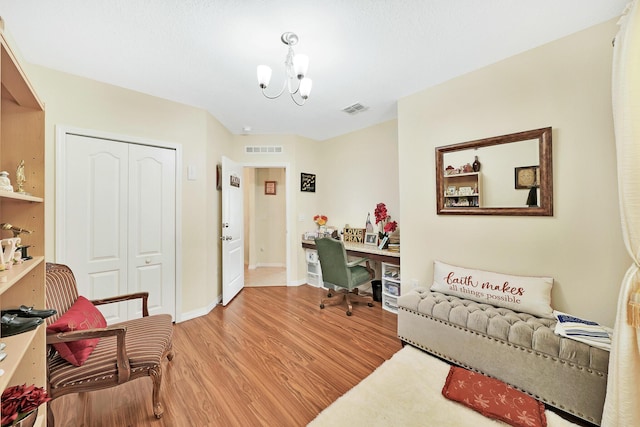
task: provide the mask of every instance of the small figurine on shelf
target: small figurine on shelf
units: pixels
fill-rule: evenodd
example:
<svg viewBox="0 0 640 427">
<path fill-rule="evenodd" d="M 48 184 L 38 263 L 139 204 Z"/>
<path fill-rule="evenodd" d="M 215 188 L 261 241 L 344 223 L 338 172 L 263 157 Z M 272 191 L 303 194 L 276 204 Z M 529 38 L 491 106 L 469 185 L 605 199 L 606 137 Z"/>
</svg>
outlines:
<svg viewBox="0 0 640 427">
<path fill-rule="evenodd" d="M 6 171 L 0 171 L 0 190 L 4 191 L 13 192 L 14 190 L 12 186 L 9 177 L 8 179 L 9 173 Z"/>
<path fill-rule="evenodd" d="M 21 160 L 21 161 L 17 168 L 16 173 L 17 191 L 15 192 L 22 194 L 29 195 L 29 193 L 25 192 L 24 189 L 24 183 L 26 182 L 26 178 L 24 170 L 25 166 L 24 165 L 24 160 Z"/>
<path fill-rule="evenodd" d="M 481 167 L 481 164 L 478 159 L 478 156 L 475 156 L 475 159 L 472 165 L 473 171 L 475 172 L 479 172 Z"/>
</svg>

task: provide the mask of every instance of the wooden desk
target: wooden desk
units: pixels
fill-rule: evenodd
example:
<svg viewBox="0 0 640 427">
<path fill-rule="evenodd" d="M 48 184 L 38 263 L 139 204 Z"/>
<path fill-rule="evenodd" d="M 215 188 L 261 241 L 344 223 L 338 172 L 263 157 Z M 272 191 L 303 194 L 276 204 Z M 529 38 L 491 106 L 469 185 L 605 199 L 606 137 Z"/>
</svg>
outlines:
<svg viewBox="0 0 640 427">
<path fill-rule="evenodd" d="M 373 261 L 378 261 L 400 266 L 400 253 L 386 250 L 380 250 L 376 246 L 358 243 L 343 242 L 348 256 L 365 257 Z M 315 242 L 311 240 L 302 240 L 302 247 L 315 250 L 316 248 Z"/>
</svg>

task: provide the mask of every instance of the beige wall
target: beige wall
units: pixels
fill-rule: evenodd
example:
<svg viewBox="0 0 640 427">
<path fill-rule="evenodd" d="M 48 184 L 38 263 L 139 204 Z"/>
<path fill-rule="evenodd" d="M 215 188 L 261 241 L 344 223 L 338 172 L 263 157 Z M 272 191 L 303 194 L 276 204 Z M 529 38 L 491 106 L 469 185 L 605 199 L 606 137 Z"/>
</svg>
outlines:
<svg viewBox="0 0 640 427">
<path fill-rule="evenodd" d="M 356 228 L 365 228 L 367 213 L 371 213 L 371 220 L 375 226 L 374 209 L 378 203 L 385 203 L 392 220 L 400 221 L 400 212 L 398 174 L 398 129 L 396 119 L 384 123 L 327 140 L 319 143 L 320 162 L 317 177 L 318 211 L 313 214 L 326 214 L 329 219 L 328 224 L 342 228 L 347 224 Z"/>
<path fill-rule="evenodd" d="M 147 139 L 181 144 L 183 149 L 182 204 L 182 237 L 185 251 L 182 255 L 182 305 L 177 312 L 187 312 L 202 309 L 203 299 L 212 303 L 220 292 L 215 289 L 219 279 L 218 264 L 210 261 L 218 258 L 217 231 L 213 224 L 219 224 L 219 210 L 215 185 L 208 184 L 215 181 L 215 164 L 224 150 L 230 150 L 231 134 L 205 111 L 121 88 L 36 66 L 29 66 L 27 72 L 46 109 L 45 147 L 46 175 L 46 259 L 55 261 L 55 203 L 54 194 L 55 172 L 55 126 L 61 125 Z M 186 165 L 194 165 L 198 172 L 198 180 L 186 181 Z"/>
<path fill-rule="evenodd" d="M 555 278 L 552 300 L 554 308 L 613 325 L 619 284 L 630 260 L 623 246 L 618 206 L 615 151 L 610 94 L 612 53 L 611 41 L 617 29 L 614 21 L 610 21 L 399 100 L 399 153 L 401 225 L 412 232 L 402 235 L 402 272 L 404 281 L 415 279 L 422 285 L 430 285 L 433 259 L 465 266 L 526 275 L 549 275 Z M 434 147 L 537 128 L 553 126 L 554 217 L 460 216 L 437 216 L 435 203 Z"/>
</svg>

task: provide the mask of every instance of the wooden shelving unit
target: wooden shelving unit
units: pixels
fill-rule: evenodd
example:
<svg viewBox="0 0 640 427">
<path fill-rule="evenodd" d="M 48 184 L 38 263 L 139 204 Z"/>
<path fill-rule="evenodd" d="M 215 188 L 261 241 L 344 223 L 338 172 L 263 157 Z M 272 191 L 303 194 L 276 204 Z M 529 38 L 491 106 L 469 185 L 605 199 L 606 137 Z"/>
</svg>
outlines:
<svg viewBox="0 0 640 427">
<path fill-rule="evenodd" d="M 451 207 L 482 207 L 482 181 L 480 172 L 465 173 L 448 175 L 444 175 L 444 206 L 448 208 Z"/>
<path fill-rule="evenodd" d="M 23 305 L 45 308 L 45 266 L 44 255 L 45 243 L 44 196 L 45 178 L 44 155 L 44 108 L 28 80 L 5 36 L 2 21 L 0 17 L 0 76 L 1 90 L 0 119 L 0 170 L 9 171 L 12 184 L 16 189 L 15 172 L 18 165 L 24 159 L 26 180 L 24 188 L 29 195 L 0 191 L 0 223 L 8 223 L 33 232 L 19 235 L 23 245 L 29 245 L 29 254 L 34 258 L 0 272 L 0 308 L 11 308 Z M 43 325 L 32 331 L 8 337 L 0 337 L 0 341 L 5 342 L 7 357 L 0 364 L 0 391 L 9 386 L 20 384 L 34 384 L 41 387 L 46 387 L 45 327 Z M 41 427 L 46 425 L 46 405 L 41 405 L 35 426 Z M 0 239 L 12 237 L 12 232 L 0 230 Z"/>
</svg>

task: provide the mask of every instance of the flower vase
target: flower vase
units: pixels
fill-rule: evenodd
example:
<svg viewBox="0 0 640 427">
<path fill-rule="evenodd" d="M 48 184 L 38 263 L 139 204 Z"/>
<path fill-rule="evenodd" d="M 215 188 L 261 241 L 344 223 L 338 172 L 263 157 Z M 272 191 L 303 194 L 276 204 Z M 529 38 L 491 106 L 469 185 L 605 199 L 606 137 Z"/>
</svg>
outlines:
<svg viewBox="0 0 640 427">
<path fill-rule="evenodd" d="M 18 421 L 17 421 L 11 426 L 22 427 L 33 427 L 37 418 L 38 410 L 38 408 L 37 408 L 30 412 L 24 417 Z"/>
</svg>

